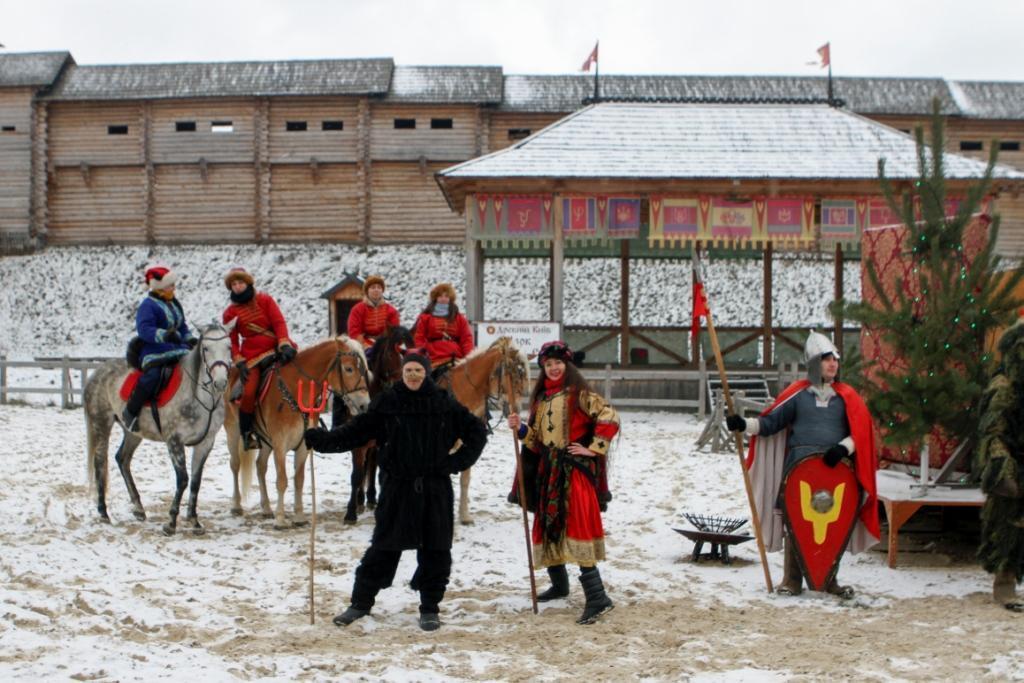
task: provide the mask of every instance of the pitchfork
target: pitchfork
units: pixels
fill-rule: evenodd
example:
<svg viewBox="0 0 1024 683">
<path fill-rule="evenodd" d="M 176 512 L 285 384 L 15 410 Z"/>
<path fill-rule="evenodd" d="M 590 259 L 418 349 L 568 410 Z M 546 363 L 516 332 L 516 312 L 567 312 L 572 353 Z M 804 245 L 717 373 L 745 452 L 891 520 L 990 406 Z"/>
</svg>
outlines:
<svg viewBox="0 0 1024 683">
<path fill-rule="evenodd" d="M 306 425 L 315 426 L 319 424 L 319 415 L 326 408 L 328 389 L 328 382 L 323 380 L 318 403 L 315 395 L 316 383 L 310 379 L 307 397 L 304 401 L 304 380 L 298 379 L 297 402 L 300 410 L 306 417 Z M 312 500 L 312 510 L 310 532 L 309 567 L 309 614 L 310 624 L 314 625 L 314 568 L 316 517 L 316 496 L 315 491 L 314 454 L 311 448 L 309 452 L 310 472 L 310 481 Z"/>
</svg>

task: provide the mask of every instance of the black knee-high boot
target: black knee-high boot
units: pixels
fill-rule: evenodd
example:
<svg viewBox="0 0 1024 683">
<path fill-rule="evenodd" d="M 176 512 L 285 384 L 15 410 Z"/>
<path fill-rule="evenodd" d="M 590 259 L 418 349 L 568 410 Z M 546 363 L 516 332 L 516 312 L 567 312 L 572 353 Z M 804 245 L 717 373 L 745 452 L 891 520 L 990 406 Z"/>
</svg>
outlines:
<svg viewBox="0 0 1024 683">
<path fill-rule="evenodd" d="M 544 602 L 569 596 L 569 579 L 565 564 L 547 567 L 547 571 L 552 583 L 551 587 L 541 593 L 537 597 L 537 601 Z"/>
<path fill-rule="evenodd" d="M 253 450 L 259 447 L 259 443 L 254 431 L 255 425 L 255 417 L 254 413 L 245 412 L 239 411 L 239 425 L 240 435 L 243 441 L 243 448 L 247 450 Z"/>
<path fill-rule="evenodd" d="M 581 571 L 580 581 L 586 597 L 586 601 L 583 613 L 577 621 L 578 624 L 591 624 L 595 622 L 603 615 L 611 611 L 614 606 L 606 594 L 601 577 L 596 567 L 583 567 Z"/>
</svg>

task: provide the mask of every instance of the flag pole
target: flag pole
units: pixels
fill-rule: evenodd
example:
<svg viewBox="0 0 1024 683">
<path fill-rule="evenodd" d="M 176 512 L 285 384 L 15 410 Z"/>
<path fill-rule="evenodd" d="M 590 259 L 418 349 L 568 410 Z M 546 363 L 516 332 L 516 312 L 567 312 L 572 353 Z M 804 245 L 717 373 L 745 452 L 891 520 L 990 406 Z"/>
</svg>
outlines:
<svg viewBox="0 0 1024 683">
<path fill-rule="evenodd" d="M 751 515 L 751 520 L 757 544 L 767 590 L 770 594 L 774 591 L 770 571 L 767 560 L 758 511 L 756 507 L 751 483 L 744 459 L 742 432 L 734 432 L 738 456 Z M 735 409 L 729 387 L 723 359 L 709 304 L 705 292 L 706 321 L 708 334 L 712 347 L 721 383 L 723 398 L 730 414 L 735 413 Z M 699 248 L 694 248 L 694 271 L 697 283 L 702 283 L 702 277 L 700 273 L 700 259 Z"/>
<path fill-rule="evenodd" d="M 830 106 L 834 106 L 833 84 L 831 62 L 830 58 L 829 56 L 827 90 L 828 103 Z"/>
<path fill-rule="evenodd" d="M 595 44 L 595 51 L 596 55 L 595 64 L 594 89 L 594 99 L 596 103 L 600 96 L 599 83 L 599 39 Z"/>
</svg>

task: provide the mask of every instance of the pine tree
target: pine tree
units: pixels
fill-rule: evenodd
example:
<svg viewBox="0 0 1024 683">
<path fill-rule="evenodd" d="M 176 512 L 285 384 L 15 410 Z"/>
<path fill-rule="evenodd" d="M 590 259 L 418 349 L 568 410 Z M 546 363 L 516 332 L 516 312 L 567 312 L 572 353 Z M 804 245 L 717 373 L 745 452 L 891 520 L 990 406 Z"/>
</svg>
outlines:
<svg viewBox="0 0 1024 683">
<path fill-rule="evenodd" d="M 899 196 L 885 173 L 885 160 L 879 159 L 879 177 L 884 196 L 905 227 L 914 281 L 907 295 L 901 281 L 888 296 L 873 263 L 867 263 L 867 283 L 878 299 L 874 302 L 836 302 L 832 313 L 859 323 L 900 355 L 903 362 L 886 371 L 861 366 L 851 379 L 866 396 L 869 409 L 884 428 L 886 441 L 894 445 L 919 445 L 937 427 L 959 442 L 974 432 L 978 419 L 979 401 L 993 369 L 994 357 L 986 349 L 986 339 L 1014 318 L 1020 301 L 1012 294 L 1024 271 L 1016 268 L 1008 277 L 999 277 L 1000 259 L 994 252 L 999 226 L 999 215 L 992 216 L 988 242 L 971 260 L 964 250 L 964 234 L 990 188 L 999 146 L 993 143 L 984 176 L 967 190 L 955 214 L 947 217 L 947 196 L 943 162 L 944 124 L 936 98 L 928 143 L 922 126 L 915 128 L 919 177 L 910 190 Z"/>
</svg>

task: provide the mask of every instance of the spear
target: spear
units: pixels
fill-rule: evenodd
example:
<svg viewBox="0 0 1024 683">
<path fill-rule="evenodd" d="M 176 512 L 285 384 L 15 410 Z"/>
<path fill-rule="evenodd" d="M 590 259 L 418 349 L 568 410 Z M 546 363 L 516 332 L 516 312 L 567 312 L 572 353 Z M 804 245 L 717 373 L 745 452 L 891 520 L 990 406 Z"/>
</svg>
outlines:
<svg viewBox="0 0 1024 683">
<path fill-rule="evenodd" d="M 536 582 L 532 556 L 532 542 L 529 527 L 523 468 L 518 431 L 514 429 L 512 430 L 515 457 L 516 461 L 516 472 L 519 500 L 522 512 L 523 524 L 526 544 L 531 593 L 532 609 L 534 614 L 538 614 L 538 606 Z M 507 396 L 510 414 L 514 409 L 518 413 L 518 402 L 514 394 L 511 373 L 506 373 L 508 381 Z"/>
<path fill-rule="evenodd" d="M 700 261 L 699 248 L 695 248 L 693 259 L 695 320 L 702 304 L 708 332 L 716 362 L 722 388 L 723 397 L 729 413 L 736 413 L 728 383 L 725 367 L 711 313 L 703 286 L 703 281 L 700 269 Z M 741 432 L 734 432 L 736 446 L 751 516 L 752 523 L 768 592 L 773 593 L 773 585 L 767 559 L 758 512 L 755 503 L 752 486 L 744 460 L 743 440 Z"/>
<path fill-rule="evenodd" d="M 314 624 L 315 617 L 314 580 L 315 552 L 315 537 L 317 521 L 316 510 L 315 475 L 314 466 L 315 454 L 310 448 L 308 453 L 310 466 L 310 482 L 312 499 L 309 547 L 309 559 L 308 596 L 310 625 Z M 318 424 L 320 414 L 326 407 L 328 388 L 328 382 L 324 380 L 320 389 L 319 402 L 314 393 L 317 389 L 315 381 L 310 380 L 308 388 L 308 396 L 304 401 L 303 388 L 304 380 L 298 379 L 297 402 L 305 417 L 304 428 L 309 426 Z"/>
</svg>

